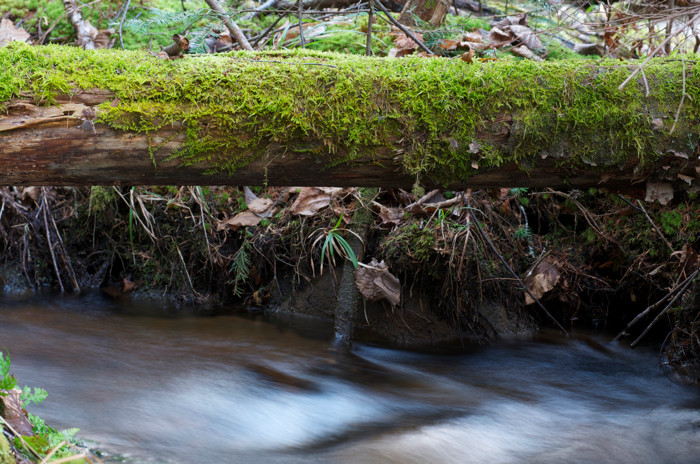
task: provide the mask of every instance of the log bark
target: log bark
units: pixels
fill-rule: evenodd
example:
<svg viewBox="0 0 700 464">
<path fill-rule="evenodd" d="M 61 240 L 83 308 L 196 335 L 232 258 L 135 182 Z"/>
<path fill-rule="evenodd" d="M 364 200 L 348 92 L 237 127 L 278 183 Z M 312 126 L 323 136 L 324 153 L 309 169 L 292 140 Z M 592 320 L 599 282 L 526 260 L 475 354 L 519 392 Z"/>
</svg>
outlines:
<svg viewBox="0 0 700 464">
<path fill-rule="evenodd" d="M 646 84 L 641 81 L 624 92 L 613 90 L 631 71 L 617 63 L 573 65 L 483 62 L 471 65 L 448 59 L 384 59 L 330 55 L 315 52 L 258 54 L 242 53 L 161 61 L 135 52 L 67 50 L 57 47 L 31 47 L 19 44 L 0 49 L 0 82 L 17 82 L 15 90 L 0 92 L 0 185 L 133 185 L 142 184 L 412 187 L 415 183 L 462 188 L 519 187 L 585 188 L 596 187 L 667 200 L 669 190 L 700 190 L 699 79 L 694 64 L 686 64 L 686 97 L 679 113 L 682 63 L 670 60 L 656 63 L 645 71 Z M 516 74 L 529 83 L 505 79 Z M 590 111 L 591 123 L 578 115 Z M 651 86 L 650 97 L 645 97 L 645 85 Z M 587 106 L 580 107 L 578 91 Z M 10 73 L 25 78 L 12 81 Z"/>
</svg>

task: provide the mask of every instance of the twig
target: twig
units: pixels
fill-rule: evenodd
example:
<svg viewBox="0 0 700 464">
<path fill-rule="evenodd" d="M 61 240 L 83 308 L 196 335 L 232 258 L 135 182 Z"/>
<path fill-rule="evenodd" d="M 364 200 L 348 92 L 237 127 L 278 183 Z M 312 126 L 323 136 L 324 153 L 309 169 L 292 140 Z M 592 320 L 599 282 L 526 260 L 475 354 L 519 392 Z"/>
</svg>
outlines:
<svg viewBox="0 0 700 464">
<path fill-rule="evenodd" d="M 637 203 L 640 209 L 646 217 L 648 221 L 672 253 L 675 251 L 670 243 L 665 237 L 658 227 L 650 217 L 642 205 L 641 201 L 637 200 Z"/>
<path fill-rule="evenodd" d="M 502 255 L 497 250 L 488 236 L 484 231 L 478 221 L 473 210 L 463 194 L 463 201 L 464 201 L 480 235 L 503 264 L 524 290 L 538 305 L 544 312 L 568 338 L 568 332 L 563 327 L 546 308 L 537 297 L 535 297 L 520 278 L 510 266 Z"/>
<path fill-rule="evenodd" d="M 374 0 L 369 0 L 368 26 L 367 29 L 366 53 L 367 57 L 372 55 L 371 43 L 372 33 L 372 24 L 374 17 Z"/>
<path fill-rule="evenodd" d="M 623 81 L 618 88 L 619 91 L 622 91 L 627 84 L 638 74 L 657 53 L 663 49 L 668 42 L 687 28 L 693 24 L 696 20 L 700 18 L 700 13 L 698 13 L 676 31 L 669 35 L 667 37 L 656 49 L 652 51 L 646 59 L 632 72 L 628 78 Z"/>
<path fill-rule="evenodd" d="M 46 237 L 48 245 L 49 250 L 52 258 L 53 265 L 57 278 L 61 293 L 65 293 L 65 289 L 63 285 L 56 259 L 51 238 L 50 230 L 48 224 L 47 205 L 46 192 L 44 187 L 42 187 L 42 203 L 40 207 L 42 210 L 45 228 Z"/>
<path fill-rule="evenodd" d="M 663 297 L 659 300 L 651 305 L 641 312 L 626 325 L 625 328 L 611 341 L 617 341 L 624 336 L 629 334 L 627 331 L 641 319 L 646 316 L 649 312 L 653 310 L 662 304 L 672 296 L 675 292 L 682 284 L 678 284 L 673 288 Z"/>
<path fill-rule="evenodd" d="M 233 22 L 223 9 L 217 0 L 205 0 L 212 10 L 219 14 L 225 25 L 231 34 L 236 40 L 241 48 L 250 51 L 254 51 L 244 34 L 234 21 Z"/>
<path fill-rule="evenodd" d="M 375 4 L 379 7 L 391 23 L 397 27 L 416 43 L 420 47 L 430 55 L 434 55 L 434 53 L 421 41 L 414 35 L 404 26 L 394 18 L 382 3 L 381 0 L 375 0 Z"/>
<path fill-rule="evenodd" d="M 285 17 L 284 15 L 280 15 L 268 28 L 255 38 L 254 37 L 252 46 L 254 47 L 257 46 L 260 40 L 268 35 L 273 28 L 278 24 L 281 19 Z"/>
<path fill-rule="evenodd" d="M 268 0 L 260 5 L 252 11 L 251 11 L 240 19 L 244 21 L 252 19 L 260 15 L 263 11 L 268 9 L 276 4 L 279 0 Z"/>
<path fill-rule="evenodd" d="M 71 263 L 70 258 L 67 252 L 60 233 L 56 224 L 53 214 L 49 215 L 54 229 L 60 246 L 60 250 L 63 261 L 67 270 L 73 286 L 73 290 L 77 293 L 80 293 L 80 288 L 73 268 Z"/>
<path fill-rule="evenodd" d="M 124 7 L 123 8 L 123 14 L 120 22 L 118 31 L 120 40 L 121 48 L 123 49 L 125 48 L 123 42 L 123 35 L 122 31 L 124 22 L 126 18 L 129 8 L 131 0 L 127 0 Z M 183 7 L 184 9 L 184 5 L 183 3 Z"/>
<path fill-rule="evenodd" d="M 675 115 L 673 124 L 669 132 L 669 135 L 673 133 L 674 131 L 680 115 L 680 112 L 686 96 L 686 68 L 684 56 L 681 52 L 682 64 L 682 93 L 680 102 Z"/>
<path fill-rule="evenodd" d="M 298 21 L 300 32 L 299 30 L 300 43 L 303 50 L 306 47 L 303 30 L 303 0 L 297 0 L 298 8 L 297 12 L 298 16 Z"/>
<path fill-rule="evenodd" d="M 65 10 L 68 16 L 69 21 L 74 28 L 76 32 L 78 45 L 85 49 L 91 50 L 96 48 L 90 31 L 82 17 L 82 15 L 78 8 L 76 0 L 64 0 L 63 2 Z"/>
<path fill-rule="evenodd" d="M 635 341 L 630 344 L 631 347 L 635 347 L 640 341 L 648 332 L 658 321 L 671 307 L 679 297 L 683 295 L 690 285 L 696 276 L 700 273 L 700 269 L 698 269 L 686 279 L 682 288 L 667 305 L 647 327 L 642 333 Z"/>
</svg>

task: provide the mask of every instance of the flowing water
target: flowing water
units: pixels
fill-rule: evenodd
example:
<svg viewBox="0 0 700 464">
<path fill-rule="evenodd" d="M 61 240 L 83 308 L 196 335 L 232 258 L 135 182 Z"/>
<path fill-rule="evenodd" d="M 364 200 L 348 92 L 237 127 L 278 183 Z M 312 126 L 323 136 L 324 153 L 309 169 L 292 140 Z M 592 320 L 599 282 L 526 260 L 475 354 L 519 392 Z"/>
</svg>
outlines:
<svg viewBox="0 0 700 464">
<path fill-rule="evenodd" d="M 260 318 L 178 316 L 155 306 L 114 303 L 96 294 L 78 297 L 15 299 L 0 299 L 0 347 L 11 352 L 14 373 L 21 384 L 44 387 L 50 393 L 47 402 L 30 409 L 58 428 L 80 427 L 80 437 L 136 463 L 698 463 L 700 459 L 700 389 L 671 383 L 660 371 L 654 353 L 578 338 L 504 342 L 488 347 L 442 353 L 422 353 L 355 344 L 350 354 L 330 350 L 331 329 L 303 319 L 275 324 Z"/>
</svg>

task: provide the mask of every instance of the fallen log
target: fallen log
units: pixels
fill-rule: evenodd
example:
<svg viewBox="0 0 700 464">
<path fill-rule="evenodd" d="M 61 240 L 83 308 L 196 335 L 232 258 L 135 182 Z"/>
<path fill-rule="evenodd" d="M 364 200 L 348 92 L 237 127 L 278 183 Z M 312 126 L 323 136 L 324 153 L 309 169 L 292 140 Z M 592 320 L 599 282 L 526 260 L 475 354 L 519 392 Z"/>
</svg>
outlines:
<svg viewBox="0 0 700 464">
<path fill-rule="evenodd" d="M 458 59 L 374 58 L 305 51 L 243 52 L 159 60 L 143 52 L 106 50 L 92 51 L 56 46 L 36 47 L 15 43 L 0 49 L 0 185 L 186 184 L 191 185 L 313 185 L 411 187 L 417 182 L 426 186 L 571 188 L 602 187 L 617 191 L 645 191 L 650 184 L 664 195 L 679 189 L 698 191 L 700 183 L 700 80 L 694 60 L 655 60 L 621 92 L 617 88 L 634 67 L 620 61 L 589 61 L 538 63 L 526 61 L 476 61 L 471 64 Z"/>
</svg>

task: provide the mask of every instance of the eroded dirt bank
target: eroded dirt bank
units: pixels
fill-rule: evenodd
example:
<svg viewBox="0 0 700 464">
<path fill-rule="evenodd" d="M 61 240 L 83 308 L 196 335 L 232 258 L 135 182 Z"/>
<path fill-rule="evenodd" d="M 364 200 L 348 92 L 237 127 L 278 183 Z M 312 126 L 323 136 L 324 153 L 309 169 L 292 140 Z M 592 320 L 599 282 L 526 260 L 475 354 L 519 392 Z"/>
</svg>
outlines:
<svg viewBox="0 0 700 464">
<path fill-rule="evenodd" d="M 249 309 L 333 317 L 343 259 L 354 259 L 349 242 L 355 235 L 362 239 L 364 257 L 357 263 L 364 299 L 354 316 L 355 337 L 409 346 L 449 343 L 485 343 L 497 337 L 528 334 L 545 325 L 565 330 L 581 326 L 623 332 L 621 340 L 664 343 L 669 362 L 691 379 L 697 379 L 698 323 L 700 224 L 696 197 L 689 193 L 664 207 L 601 191 L 529 191 L 521 188 L 486 191 L 435 191 L 417 195 L 401 190 L 303 188 L 158 187 L 2 188 L 0 226 L 3 250 L 2 274 L 5 292 L 20 292 L 49 287 L 70 292 L 99 286 L 108 297 L 125 298 L 133 294 L 190 303 L 209 303 L 206 308 L 226 311 L 224 303 L 244 301 Z M 359 232 L 353 228 L 361 211 L 365 213 L 368 225 Z"/>
</svg>

